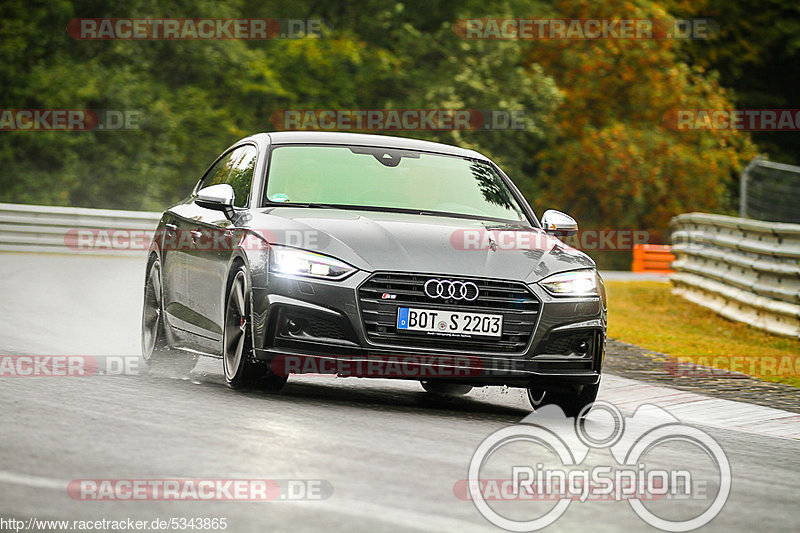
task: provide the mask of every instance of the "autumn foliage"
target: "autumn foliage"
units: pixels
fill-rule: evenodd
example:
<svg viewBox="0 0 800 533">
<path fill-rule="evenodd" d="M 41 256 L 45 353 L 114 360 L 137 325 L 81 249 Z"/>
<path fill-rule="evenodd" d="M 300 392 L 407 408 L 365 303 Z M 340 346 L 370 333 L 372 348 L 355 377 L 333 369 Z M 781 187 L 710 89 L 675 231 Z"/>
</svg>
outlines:
<svg viewBox="0 0 800 533">
<path fill-rule="evenodd" d="M 649 40 L 603 40 L 552 40 L 536 42 L 527 58 L 530 63 L 538 63 L 555 80 L 563 95 L 563 102 L 555 112 L 555 128 L 550 145 L 537 155 L 540 167 L 536 198 L 537 206 L 560 208 L 593 227 L 665 228 L 673 215 L 689 211 L 723 211 L 729 208 L 728 185 L 755 152 L 747 134 L 735 131 L 695 131 L 670 129 L 667 120 L 677 109 L 729 109 L 733 107 L 726 92 L 712 75 L 697 67 L 693 68 L 681 61 L 680 47 L 685 43 L 675 39 Z M 577 2 L 562 0 L 555 5 L 557 16 L 565 18 L 621 18 L 669 20 L 671 16 L 654 2 L 627 2 L 615 0 Z"/>
</svg>

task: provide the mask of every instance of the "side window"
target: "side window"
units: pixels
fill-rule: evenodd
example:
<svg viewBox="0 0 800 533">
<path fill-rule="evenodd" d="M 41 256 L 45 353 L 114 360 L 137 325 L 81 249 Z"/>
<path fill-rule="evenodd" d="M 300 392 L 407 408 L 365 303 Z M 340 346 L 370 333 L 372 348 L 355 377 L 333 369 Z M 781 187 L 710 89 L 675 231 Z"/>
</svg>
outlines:
<svg viewBox="0 0 800 533">
<path fill-rule="evenodd" d="M 257 156 L 257 152 L 256 148 L 250 145 L 246 145 L 239 148 L 234 151 L 232 156 L 230 165 L 231 169 L 226 182 L 232 187 L 235 193 L 235 198 L 234 205 L 237 207 L 246 207 L 248 204 Z"/>
<path fill-rule="evenodd" d="M 216 163 L 206 174 L 201 185 L 202 188 L 214 185 L 226 183 L 229 174 L 231 169 L 231 161 L 236 151 L 231 151 Z"/>
</svg>

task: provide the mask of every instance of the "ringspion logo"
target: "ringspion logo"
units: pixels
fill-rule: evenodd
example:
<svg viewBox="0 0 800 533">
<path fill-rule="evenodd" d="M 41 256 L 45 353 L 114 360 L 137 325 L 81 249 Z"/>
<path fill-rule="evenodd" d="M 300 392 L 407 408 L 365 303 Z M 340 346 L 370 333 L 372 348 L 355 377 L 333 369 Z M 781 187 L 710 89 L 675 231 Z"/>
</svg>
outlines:
<svg viewBox="0 0 800 533">
<path fill-rule="evenodd" d="M 456 498 L 471 500 L 481 515 L 494 525 L 509 531 L 537 531 L 551 525 L 561 517 L 571 505 L 591 501 L 625 501 L 638 517 L 651 526 L 670 532 L 688 532 L 707 524 L 721 512 L 727 501 L 732 486 L 731 465 L 723 449 L 711 436 L 699 429 L 683 424 L 666 410 L 650 404 L 641 405 L 631 417 L 624 417 L 615 406 L 607 402 L 596 402 L 581 412 L 589 417 L 567 418 L 558 406 L 546 405 L 529 415 L 518 424 L 495 431 L 481 442 L 469 463 L 468 479 L 455 482 L 453 489 Z M 522 445 L 537 446 L 533 453 L 505 455 L 503 448 Z M 510 506 L 489 506 L 488 501 L 522 502 L 525 507 L 512 514 Z M 584 462 L 591 451 L 611 456 L 607 464 L 594 460 Z M 669 448 L 678 445 L 683 449 L 678 463 L 665 469 L 675 452 Z M 499 479 L 482 475 L 488 469 L 494 474 L 505 471 L 508 475 Z M 529 516 L 523 519 L 521 511 L 526 511 Z M 702 464 L 693 470 L 689 464 Z M 527 457 L 530 461 L 520 461 L 519 457 Z"/>
</svg>

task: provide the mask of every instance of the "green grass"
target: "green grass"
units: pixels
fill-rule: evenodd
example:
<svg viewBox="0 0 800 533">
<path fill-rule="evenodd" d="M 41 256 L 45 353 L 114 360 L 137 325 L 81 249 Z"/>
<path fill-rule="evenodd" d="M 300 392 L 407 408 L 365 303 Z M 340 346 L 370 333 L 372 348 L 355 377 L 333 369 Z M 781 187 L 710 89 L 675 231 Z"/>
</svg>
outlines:
<svg viewBox="0 0 800 533">
<path fill-rule="evenodd" d="M 672 294 L 670 284 L 652 281 L 611 281 L 606 283 L 609 310 L 608 317 L 608 333 L 609 337 L 695 363 L 745 373 L 768 381 L 785 383 L 800 387 L 800 343 L 795 339 L 777 336 L 756 329 L 742 323 L 730 321 L 705 308 Z"/>
</svg>

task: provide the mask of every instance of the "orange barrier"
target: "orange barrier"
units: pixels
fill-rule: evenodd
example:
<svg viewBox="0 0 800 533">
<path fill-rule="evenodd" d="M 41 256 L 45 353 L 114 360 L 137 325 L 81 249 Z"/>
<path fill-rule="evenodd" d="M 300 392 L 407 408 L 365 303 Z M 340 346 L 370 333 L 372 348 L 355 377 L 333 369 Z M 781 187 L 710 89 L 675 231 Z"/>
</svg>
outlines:
<svg viewBox="0 0 800 533">
<path fill-rule="evenodd" d="M 666 245 L 636 244 L 633 248 L 633 257 L 632 272 L 639 272 L 669 274 L 673 272 L 670 267 L 671 262 L 676 258 L 671 252 L 671 247 Z"/>
</svg>

